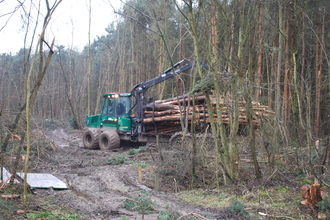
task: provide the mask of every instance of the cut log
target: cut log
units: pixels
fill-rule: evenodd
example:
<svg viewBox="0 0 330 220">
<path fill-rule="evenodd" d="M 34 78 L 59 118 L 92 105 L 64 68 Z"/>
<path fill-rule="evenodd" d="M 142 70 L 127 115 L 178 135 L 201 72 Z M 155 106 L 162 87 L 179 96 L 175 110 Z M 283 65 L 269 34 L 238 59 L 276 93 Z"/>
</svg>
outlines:
<svg viewBox="0 0 330 220">
<path fill-rule="evenodd" d="M 300 203 L 303 205 L 308 205 L 306 206 L 314 205 L 321 201 L 322 200 L 321 189 L 320 185 L 317 179 L 315 179 L 314 184 L 310 185 L 305 185 L 301 187 L 302 192 L 303 190 L 302 197 L 307 200 L 305 200 Z"/>
<path fill-rule="evenodd" d="M 154 121 L 158 122 L 156 121 L 178 121 L 182 118 L 181 117 L 180 115 L 170 115 L 172 116 L 167 116 L 155 117 L 154 119 L 152 118 L 147 118 L 143 119 L 144 124 L 145 123 L 149 123 Z M 192 115 L 188 115 L 188 120 L 191 120 L 192 119 Z M 197 116 L 195 116 L 195 119 L 200 118 Z"/>
<path fill-rule="evenodd" d="M 189 98 L 189 101 L 188 99 L 188 97 L 183 98 L 178 100 L 179 99 L 175 99 L 168 101 L 167 101 L 161 104 L 168 104 L 175 105 L 179 105 L 179 102 L 181 106 L 182 105 L 185 103 L 187 106 L 188 101 L 191 103 L 192 105 L 192 101 L 195 100 L 196 103 L 199 103 L 204 102 L 206 97 L 203 94 L 202 96 L 192 97 Z"/>
<path fill-rule="evenodd" d="M 20 198 L 20 195 L 16 194 L 4 194 L 0 195 L 0 197 L 7 199 L 15 199 Z"/>
<path fill-rule="evenodd" d="M 153 105 L 148 105 L 148 107 L 151 107 L 149 109 L 155 108 L 153 109 L 159 111 L 166 110 L 172 110 L 176 109 L 178 110 L 180 109 L 178 105 L 173 105 L 159 104 L 155 104 Z"/>
<path fill-rule="evenodd" d="M 156 112 L 149 111 L 145 111 L 145 118 L 149 118 L 153 116 L 154 114 L 154 117 L 162 116 L 167 115 L 175 114 L 180 113 L 180 110 L 175 110 L 169 109 L 171 110 L 159 111 L 154 111 Z"/>
<path fill-rule="evenodd" d="M 206 98 L 204 94 L 201 93 L 196 96 L 188 98 L 187 95 L 176 97 L 164 100 L 159 100 L 153 103 L 149 103 L 145 110 L 143 123 L 155 123 L 159 129 L 163 129 L 162 126 L 174 126 L 174 131 L 180 124 L 181 114 L 189 120 L 188 123 L 194 122 L 199 123 L 209 123 L 209 117 L 211 113 L 216 121 L 218 117 L 216 113 L 217 105 L 215 95 L 210 95 L 212 107 L 211 111 L 208 110 L 205 102 Z M 268 106 L 262 105 L 257 102 L 252 102 L 252 108 L 254 112 L 253 117 L 253 122 L 256 127 L 260 126 L 260 120 L 268 118 L 275 113 L 268 109 Z M 219 104 L 221 113 L 222 121 L 225 124 L 229 124 L 230 120 L 229 115 L 233 111 L 232 102 L 229 97 L 221 97 Z M 244 100 L 240 100 L 237 102 L 238 106 L 239 116 L 238 120 L 240 125 L 248 124 L 245 107 L 246 103 Z M 193 100 L 195 100 L 195 105 L 194 109 L 190 104 L 187 108 L 189 101 L 191 105 Z M 193 113 L 195 113 L 194 120 L 192 117 Z"/>
</svg>

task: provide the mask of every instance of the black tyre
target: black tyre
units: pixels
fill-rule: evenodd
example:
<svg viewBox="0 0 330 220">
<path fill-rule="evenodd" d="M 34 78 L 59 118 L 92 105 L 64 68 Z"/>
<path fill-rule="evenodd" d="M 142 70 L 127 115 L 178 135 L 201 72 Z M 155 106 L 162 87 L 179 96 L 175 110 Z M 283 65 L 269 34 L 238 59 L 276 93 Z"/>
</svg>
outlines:
<svg viewBox="0 0 330 220">
<path fill-rule="evenodd" d="M 169 144 L 161 149 L 161 152 L 163 160 L 163 165 L 168 173 L 168 174 L 173 175 L 177 178 L 180 179 L 187 175 L 190 171 L 192 164 L 192 139 L 190 134 L 186 134 L 183 138 L 182 132 L 178 132 L 173 135 L 169 140 Z"/>
<path fill-rule="evenodd" d="M 171 136 L 169 142 L 172 147 L 188 147 L 190 150 L 190 148 L 192 144 L 191 140 L 191 136 L 188 132 L 183 138 L 183 134 L 182 132 L 178 132 Z M 184 137 L 184 141 L 183 139 Z"/>
<path fill-rule="evenodd" d="M 191 136 L 188 132 L 184 137 L 182 132 L 177 132 L 170 138 L 169 142 L 169 146 L 165 148 L 165 152 L 166 151 L 168 155 L 168 159 L 172 160 L 176 160 L 180 161 L 184 164 L 188 164 L 188 166 L 190 165 L 191 161 L 192 141 Z"/>
<path fill-rule="evenodd" d="M 85 147 L 89 149 L 94 149 L 98 147 L 99 135 L 100 131 L 99 133 L 98 129 L 94 129 L 88 128 L 90 129 L 86 129 L 83 134 L 83 142 Z"/>
<path fill-rule="evenodd" d="M 115 149 L 120 147 L 120 138 L 116 131 L 114 130 L 110 130 L 102 132 L 99 138 L 99 145 L 101 150 L 108 150 Z"/>
</svg>

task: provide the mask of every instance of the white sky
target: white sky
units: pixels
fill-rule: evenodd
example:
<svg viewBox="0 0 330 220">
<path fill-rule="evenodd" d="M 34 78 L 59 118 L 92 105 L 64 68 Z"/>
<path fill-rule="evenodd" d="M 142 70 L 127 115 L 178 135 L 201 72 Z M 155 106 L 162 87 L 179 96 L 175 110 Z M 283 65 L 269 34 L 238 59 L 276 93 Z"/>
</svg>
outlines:
<svg viewBox="0 0 330 220">
<path fill-rule="evenodd" d="M 55 11 L 48 29 L 46 39 L 50 43 L 55 36 L 55 45 L 63 45 L 67 48 L 71 48 L 71 44 L 74 49 L 82 50 L 84 46 L 88 44 L 88 26 L 89 22 L 88 5 L 89 0 L 63 0 Z M 21 18 L 21 11 L 17 11 L 10 19 L 4 29 L 0 31 L 0 53 L 7 53 L 11 52 L 14 56 L 23 46 L 23 43 L 25 32 Z M 119 15 L 115 14 L 108 0 L 91 0 L 92 6 L 91 43 L 98 36 L 106 34 L 105 28 L 112 22 L 119 18 Z M 0 29 L 1 29 L 8 20 L 9 16 L 1 16 L 4 14 L 12 11 L 17 4 L 17 0 L 4 0 L 0 5 Z M 117 9 L 121 6 L 121 2 L 118 0 L 110 0 L 111 4 Z M 32 0 L 38 5 L 39 0 Z"/>
</svg>

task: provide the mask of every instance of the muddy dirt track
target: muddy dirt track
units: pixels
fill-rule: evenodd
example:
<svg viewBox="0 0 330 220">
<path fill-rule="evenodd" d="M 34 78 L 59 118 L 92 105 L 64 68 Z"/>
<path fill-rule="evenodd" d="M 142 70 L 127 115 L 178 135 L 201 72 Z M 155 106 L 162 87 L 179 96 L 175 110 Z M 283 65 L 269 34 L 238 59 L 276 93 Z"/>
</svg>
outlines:
<svg viewBox="0 0 330 220">
<path fill-rule="evenodd" d="M 143 217 L 148 220 L 152 220 L 159 219 L 159 211 L 176 213 L 176 216 L 181 216 L 191 213 L 207 216 L 212 219 L 244 219 L 241 217 L 228 214 L 221 210 L 193 205 L 179 200 L 173 192 L 173 185 L 165 186 L 161 186 L 162 191 L 153 189 L 151 184 L 147 184 L 147 179 L 139 183 L 137 163 L 151 162 L 151 154 L 147 152 L 129 156 L 130 161 L 119 165 L 109 165 L 109 158 L 115 155 L 119 155 L 127 153 L 129 147 L 121 148 L 115 152 L 85 149 L 82 142 L 82 132 L 78 130 L 67 130 L 63 128 L 42 131 L 44 136 L 52 142 L 49 150 L 44 152 L 39 163 L 32 165 L 35 172 L 52 174 L 67 184 L 68 190 L 39 189 L 34 192 L 41 196 L 52 197 L 57 201 L 58 205 L 65 206 L 79 213 L 82 219 L 142 219 L 142 216 L 137 211 L 129 210 L 122 204 L 123 200 L 119 198 L 139 198 L 146 197 L 152 202 L 152 206 L 156 211 L 147 214 Z M 150 171 L 144 171 L 143 178 L 151 175 Z"/>
</svg>

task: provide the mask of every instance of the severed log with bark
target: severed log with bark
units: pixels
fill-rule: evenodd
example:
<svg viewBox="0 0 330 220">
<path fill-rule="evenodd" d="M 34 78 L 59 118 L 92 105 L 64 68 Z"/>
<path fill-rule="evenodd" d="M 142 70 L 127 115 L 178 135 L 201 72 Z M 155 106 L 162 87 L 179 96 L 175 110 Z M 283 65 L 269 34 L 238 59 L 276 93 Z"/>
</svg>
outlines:
<svg viewBox="0 0 330 220">
<path fill-rule="evenodd" d="M 302 189 L 303 193 L 301 193 L 302 197 L 306 200 L 301 201 L 301 204 L 304 205 L 308 206 L 313 205 L 317 203 L 322 200 L 321 187 L 317 179 L 315 179 L 313 184 L 309 185 L 305 185 L 301 187 L 301 191 Z"/>
<path fill-rule="evenodd" d="M 149 118 L 155 116 L 153 117 L 157 117 L 166 115 L 170 115 L 180 113 L 180 110 L 172 109 L 163 111 L 158 112 L 157 110 L 157 112 L 147 111 L 143 112 L 145 113 L 145 118 Z"/>
<path fill-rule="evenodd" d="M 178 110 L 181 108 L 177 105 L 165 104 L 153 104 L 155 105 L 150 105 L 145 108 L 149 110 L 152 109 L 153 109 L 157 111 L 172 110 Z"/>
<path fill-rule="evenodd" d="M 216 113 L 217 103 L 214 95 L 210 95 L 212 107 L 212 110 L 207 109 L 206 103 L 206 98 L 203 93 L 199 93 L 197 96 L 189 97 L 186 95 L 163 100 L 156 101 L 145 106 L 144 117 L 143 122 L 147 124 L 149 123 L 157 126 L 157 131 L 163 131 L 166 133 L 180 130 L 180 122 L 182 119 L 187 120 L 189 124 L 193 122 L 198 123 L 210 123 L 210 113 L 216 121 L 219 117 Z M 252 107 L 254 112 L 252 120 L 255 127 L 259 127 L 261 118 L 267 119 L 274 115 L 275 113 L 268 108 L 269 107 L 256 102 L 252 102 Z M 230 121 L 230 116 L 233 109 L 232 101 L 227 97 L 221 97 L 219 104 L 220 108 L 222 124 L 229 125 Z M 237 102 L 239 114 L 238 120 L 240 125 L 247 125 L 248 123 L 245 107 L 246 103 L 243 99 Z M 192 106 L 192 101 L 195 100 L 195 107 Z M 154 130 L 152 126 L 150 126 L 150 131 Z"/>
<path fill-rule="evenodd" d="M 155 121 L 155 122 L 160 121 L 179 121 L 182 116 L 179 114 L 177 115 L 171 115 L 163 116 L 152 118 L 146 118 L 142 121 L 146 123 L 147 123 Z M 192 115 L 188 115 L 188 120 L 192 120 L 193 118 L 193 116 Z M 200 119 L 198 118 L 200 117 L 195 115 L 195 119 Z"/>
<path fill-rule="evenodd" d="M 205 100 L 205 96 L 203 95 L 199 96 L 198 96 L 194 98 L 192 97 L 191 96 L 188 101 L 188 98 L 189 97 L 185 97 L 178 100 L 179 99 L 175 99 L 163 102 L 160 104 L 164 104 L 179 105 L 180 102 L 180 106 L 181 105 L 188 103 L 189 100 L 191 103 L 189 104 L 192 104 L 192 102 L 194 99 L 196 103 L 203 103 Z"/>
</svg>

